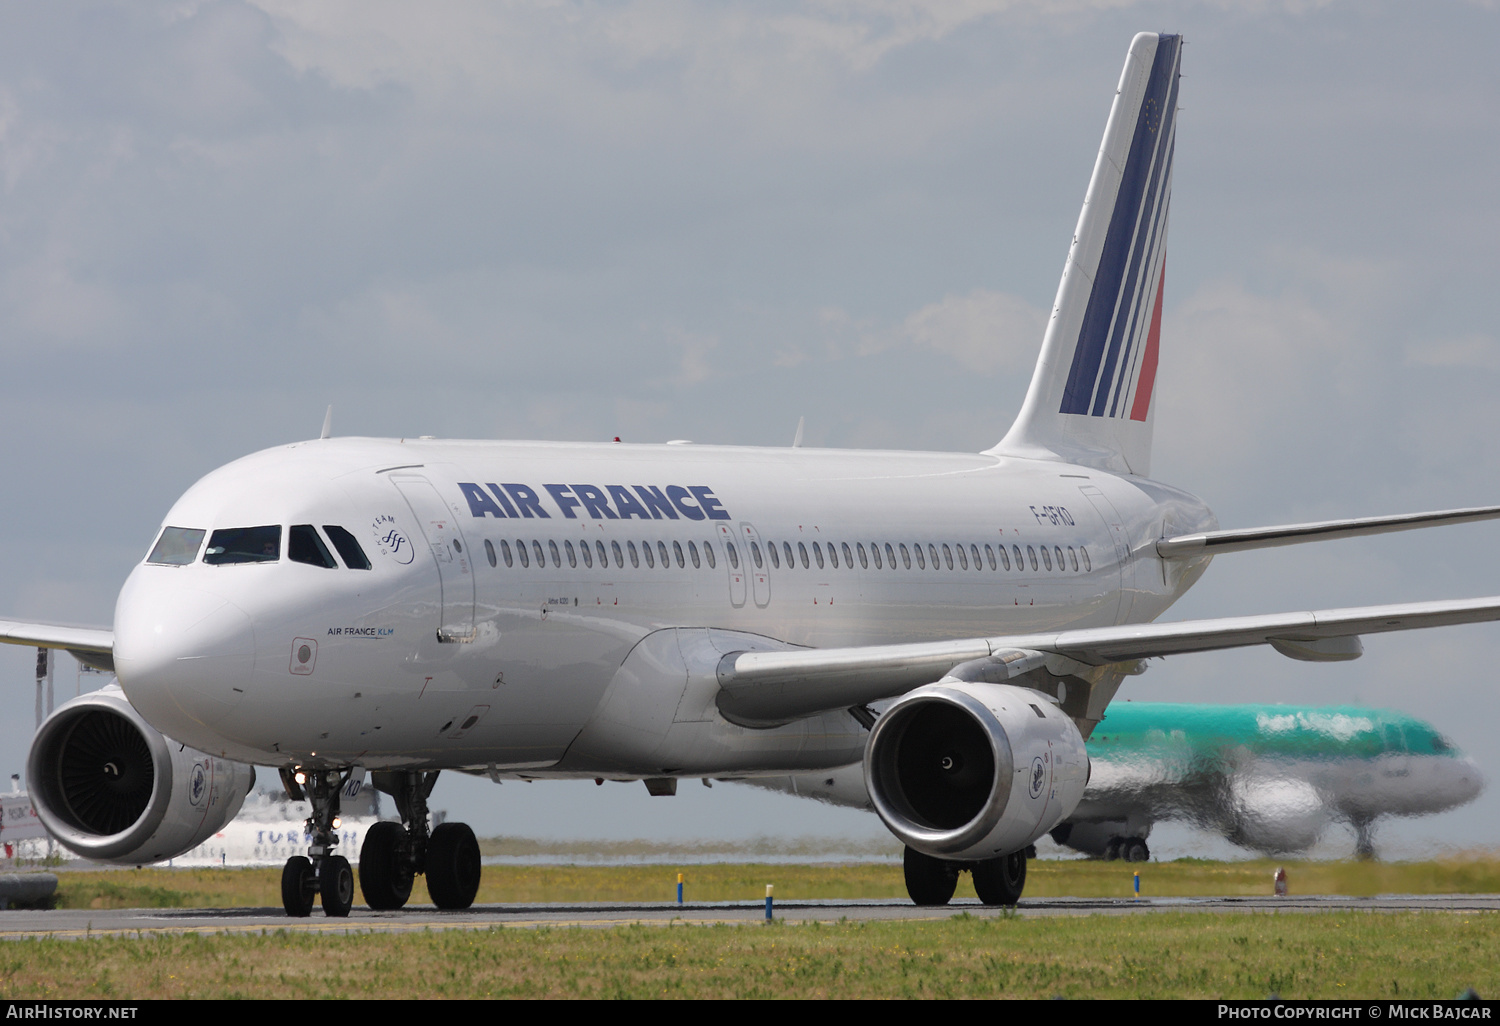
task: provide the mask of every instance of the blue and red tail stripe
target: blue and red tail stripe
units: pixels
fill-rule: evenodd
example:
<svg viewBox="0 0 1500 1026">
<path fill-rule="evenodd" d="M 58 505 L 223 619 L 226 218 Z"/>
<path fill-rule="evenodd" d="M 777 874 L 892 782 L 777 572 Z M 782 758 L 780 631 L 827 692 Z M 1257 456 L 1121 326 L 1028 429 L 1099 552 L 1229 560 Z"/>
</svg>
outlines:
<svg viewBox="0 0 1500 1026">
<path fill-rule="evenodd" d="M 1076 345 L 1059 413 L 1146 420 L 1154 381 L 1161 305 L 1165 232 L 1170 195 L 1181 44 L 1180 35 L 1162 35 L 1155 54 Z"/>
</svg>

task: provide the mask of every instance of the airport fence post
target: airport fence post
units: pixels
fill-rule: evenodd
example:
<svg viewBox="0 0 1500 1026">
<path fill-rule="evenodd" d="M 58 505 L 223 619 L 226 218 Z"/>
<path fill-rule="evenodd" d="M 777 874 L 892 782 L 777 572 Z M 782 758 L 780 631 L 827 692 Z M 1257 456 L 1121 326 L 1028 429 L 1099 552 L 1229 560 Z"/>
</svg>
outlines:
<svg viewBox="0 0 1500 1026">
<path fill-rule="evenodd" d="M 1139 899 L 1140 893 L 1140 874 L 1137 870 L 1133 875 L 1133 888 L 1135 897 Z"/>
<path fill-rule="evenodd" d="M 767 883 L 766 887 L 765 904 L 765 920 L 769 922 L 773 919 L 773 885 Z"/>
<path fill-rule="evenodd" d="M 677 875 L 677 902 L 680 906 L 684 901 L 684 874 L 680 872 Z"/>
</svg>

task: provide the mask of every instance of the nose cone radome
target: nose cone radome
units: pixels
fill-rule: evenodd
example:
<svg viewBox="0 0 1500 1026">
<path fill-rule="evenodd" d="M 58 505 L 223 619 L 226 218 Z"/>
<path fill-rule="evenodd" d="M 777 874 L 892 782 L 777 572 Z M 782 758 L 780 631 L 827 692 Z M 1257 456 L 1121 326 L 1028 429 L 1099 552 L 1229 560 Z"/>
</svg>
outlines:
<svg viewBox="0 0 1500 1026">
<path fill-rule="evenodd" d="M 249 687 L 255 664 L 254 622 L 242 609 L 220 595 L 198 588 L 172 568 L 138 567 L 122 590 L 116 609 L 114 659 L 120 683 L 133 706 L 153 725 L 175 739 L 213 751 L 213 741 L 232 732 L 233 712 Z"/>
</svg>

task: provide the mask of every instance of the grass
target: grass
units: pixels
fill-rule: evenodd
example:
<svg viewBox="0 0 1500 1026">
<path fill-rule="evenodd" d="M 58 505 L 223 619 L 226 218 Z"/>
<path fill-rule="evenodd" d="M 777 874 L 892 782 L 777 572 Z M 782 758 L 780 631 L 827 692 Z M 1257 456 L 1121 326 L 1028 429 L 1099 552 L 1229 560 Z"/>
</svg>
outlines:
<svg viewBox="0 0 1500 1026">
<path fill-rule="evenodd" d="M 618 998 L 834 997 L 843 998 L 1089 997 L 1098 998 L 1452 998 L 1471 985 L 1483 996 L 1500 992 L 1500 968 L 1492 955 L 1500 944 L 1500 916 L 1439 913 L 1374 914 L 1353 912 L 1322 915 L 1162 913 L 1146 917 L 1095 916 L 1046 918 L 960 915 L 940 921 L 587 928 L 577 927 L 341 935 L 290 931 L 222 935 L 172 934 L 77 941 L 31 940 L 0 945 L 0 999 L 353 998 L 613 997 Z"/>
<path fill-rule="evenodd" d="M 1143 896 L 1241 896 L 1270 894 L 1275 868 L 1285 866 L 1293 895 L 1338 894 L 1364 896 L 1382 893 L 1500 893 L 1500 861 L 1488 853 L 1426 862 L 1216 862 L 1188 859 L 1164 863 L 1123 864 L 1077 860 L 1033 861 L 1028 868 L 1027 897 L 1100 897 L 1129 895 L 1135 871 L 1141 874 Z M 151 869 L 60 872 L 57 906 L 67 908 L 193 907 L 279 907 L 280 869 Z M 844 865 L 748 864 L 685 865 L 688 901 L 762 900 L 766 883 L 773 883 L 779 900 L 906 897 L 901 866 L 887 863 Z M 486 866 L 477 902 L 646 902 L 674 900 L 677 867 L 669 865 L 590 866 L 505 866 Z M 418 877 L 412 903 L 428 903 L 425 883 Z M 974 897 L 967 875 L 961 879 L 958 897 Z"/>
</svg>

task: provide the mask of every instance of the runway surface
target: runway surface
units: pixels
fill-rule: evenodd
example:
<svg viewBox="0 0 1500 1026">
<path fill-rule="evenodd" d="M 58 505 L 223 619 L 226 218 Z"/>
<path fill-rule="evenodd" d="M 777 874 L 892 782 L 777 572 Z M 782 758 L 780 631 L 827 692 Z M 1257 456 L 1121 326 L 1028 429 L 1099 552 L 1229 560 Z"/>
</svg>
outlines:
<svg viewBox="0 0 1500 1026">
<path fill-rule="evenodd" d="M 279 930 L 344 933 L 539 927 L 606 927 L 630 924 L 751 924 L 764 921 L 764 902 L 721 903 L 597 903 L 485 905 L 454 913 L 419 906 L 397 912 L 374 912 L 357 906 L 346 919 L 327 918 L 319 910 L 307 919 L 289 919 L 280 908 L 217 909 L 11 910 L 0 912 L 0 941 L 40 938 L 77 939 L 103 935 L 149 936 L 161 933 L 229 933 Z M 1380 912 L 1419 911 L 1500 912 L 1500 895 L 1386 895 L 1368 898 L 1334 896 L 1265 898 L 1023 898 L 1015 912 L 1026 917 L 1093 915 L 1136 915 L 1172 911 L 1238 913 L 1357 911 Z M 937 908 L 919 908 L 904 900 L 787 901 L 774 903 L 774 916 L 788 922 L 821 921 L 941 920 L 963 913 L 980 916 L 1006 916 L 1007 910 L 961 901 Z"/>
</svg>

